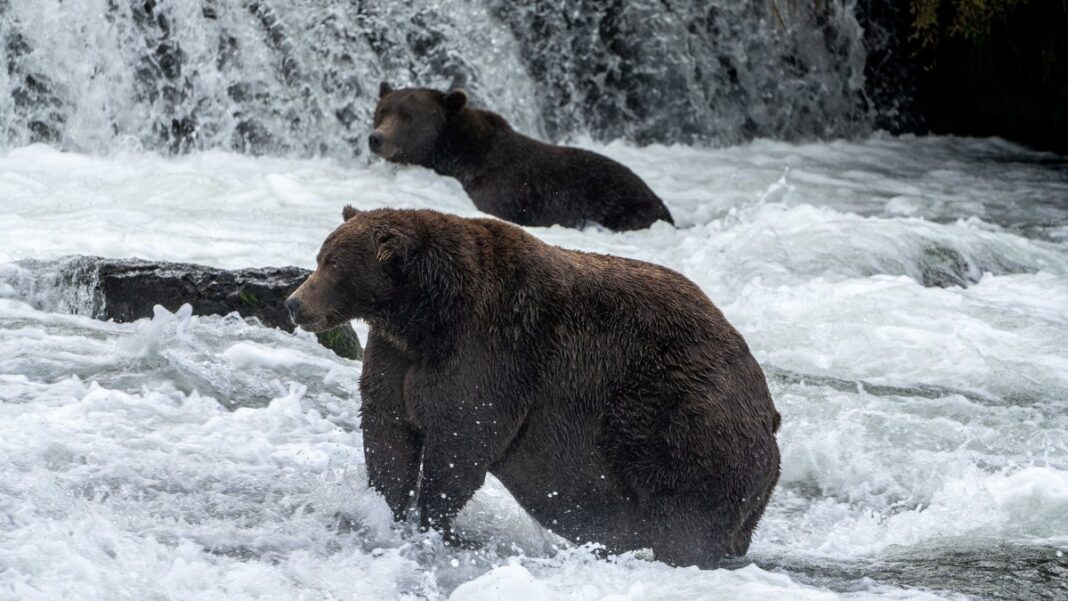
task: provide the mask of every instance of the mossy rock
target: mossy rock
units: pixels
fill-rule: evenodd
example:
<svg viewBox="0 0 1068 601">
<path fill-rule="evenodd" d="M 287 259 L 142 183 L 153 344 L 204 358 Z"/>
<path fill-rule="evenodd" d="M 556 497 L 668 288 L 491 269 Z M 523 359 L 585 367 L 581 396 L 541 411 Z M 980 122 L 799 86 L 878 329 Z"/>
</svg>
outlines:
<svg viewBox="0 0 1068 601">
<path fill-rule="evenodd" d="M 336 354 L 341 357 L 353 360 L 362 361 L 363 357 L 363 349 L 360 340 L 350 325 L 346 324 L 334 329 L 325 331 L 317 334 L 318 341 L 325 347 L 330 349 Z"/>
<path fill-rule="evenodd" d="M 159 304 L 171 311 L 177 310 L 182 304 L 189 303 L 197 315 L 224 315 L 235 312 L 245 317 L 255 317 L 266 326 L 292 332 L 294 328 L 284 304 L 285 299 L 311 274 L 308 270 L 295 267 L 275 267 L 226 270 L 201 265 L 132 259 L 110 259 L 98 257 L 69 257 L 56 262 L 65 275 L 61 277 L 76 286 L 89 288 L 90 295 L 94 300 L 92 314 L 94 318 L 128 322 L 152 316 L 154 305 Z M 363 350 L 356 333 L 346 324 L 317 336 L 321 343 L 341 357 L 356 360 L 362 360 Z"/>
</svg>

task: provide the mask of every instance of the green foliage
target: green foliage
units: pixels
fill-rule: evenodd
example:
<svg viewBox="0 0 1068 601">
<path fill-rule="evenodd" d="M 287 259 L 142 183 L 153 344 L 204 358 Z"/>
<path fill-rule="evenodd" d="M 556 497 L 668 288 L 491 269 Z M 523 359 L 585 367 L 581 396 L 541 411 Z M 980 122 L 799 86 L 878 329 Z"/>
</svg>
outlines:
<svg viewBox="0 0 1068 601">
<path fill-rule="evenodd" d="M 238 289 L 238 296 L 241 301 L 246 305 L 250 307 L 255 307 L 259 305 L 259 301 L 255 295 L 251 292 L 244 288 Z"/>
<path fill-rule="evenodd" d="M 921 48 L 931 48 L 937 45 L 940 37 L 945 34 L 970 40 L 981 40 L 989 35 L 993 21 L 997 18 L 1007 15 L 1012 11 L 1031 0 L 911 0 L 912 26 L 912 38 L 917 41 Z"/>
</svg>

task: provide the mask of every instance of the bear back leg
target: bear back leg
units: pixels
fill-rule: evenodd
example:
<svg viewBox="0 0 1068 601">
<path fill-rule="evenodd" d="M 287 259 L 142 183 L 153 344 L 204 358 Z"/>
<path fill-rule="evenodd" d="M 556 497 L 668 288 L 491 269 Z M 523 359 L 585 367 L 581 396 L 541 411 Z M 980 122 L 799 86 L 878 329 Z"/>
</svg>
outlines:
<svg viewBox="0 0 1068 601">
<path fill-rule="evenodd" d="M 734 555 L 734 541 L 740 525 L 737 517 L 710 505 L 706 500 L 687 496 L 660 497 L 650 501 L 650 509 L 647 520 L 647 544 L 652 548 L 656 560 L 680 567 L 694 565 L 702 569 L 715 569 L 724 558 Z"/>
<path fill-rule="evenodd" d="M 730 550 L 731 555 L 738 557 L 744 556 L 748 551 L 753 533 L 764 513 L 773 491 L 779 479 L 778 454 L 775 454 L 776 468 L 767 478 L 763 495 L 754 499 L 752 507 L 742 524 L 734 533 Z"/>
</svg>

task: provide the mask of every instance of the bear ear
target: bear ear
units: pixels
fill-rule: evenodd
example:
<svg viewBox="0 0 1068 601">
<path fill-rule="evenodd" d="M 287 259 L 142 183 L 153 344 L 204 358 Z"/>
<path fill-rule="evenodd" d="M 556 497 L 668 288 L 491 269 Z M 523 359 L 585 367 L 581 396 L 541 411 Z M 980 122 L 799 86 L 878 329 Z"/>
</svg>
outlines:
<svg viewBox="0 0 1068 601">
<path fill-rule="evenodd" d="M 453 113 L 458 112 L 464 108 L 468 101 L 468 96 L 465 90 L 457 89 L 447 93 L 444 98 L 444 103 L 449 112 Z"/>
<path fill-rule="evenodd" d="M 342 213 L 343 221 L 347 221 L 351 219 L 361 212 L 350 205 L 346 205 L 343 209 Z"/>
<path fill-rule="evenodd" d="M 399 258 L 403 258 L 407 256 L 411 247 L 412 240 L 409 234 L 390 224 L 382 224 L 374 229 L 374 238 L 376 250 L 376 259 L 380 262 L 387 262 Z"/>
<path fill-rule="evenodd" d="M 381 98 L 393 91 L 392 86 L 386 81 L 381 81 L 379 88 L 379 97 Z"/>
</svg>

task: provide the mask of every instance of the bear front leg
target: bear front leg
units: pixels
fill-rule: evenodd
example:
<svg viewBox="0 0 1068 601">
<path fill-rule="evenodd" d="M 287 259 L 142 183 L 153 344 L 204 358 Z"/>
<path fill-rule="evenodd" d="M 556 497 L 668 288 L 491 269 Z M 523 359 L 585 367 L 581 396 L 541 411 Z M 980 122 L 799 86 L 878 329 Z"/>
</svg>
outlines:
<svg viewBox="0 0 1068 601">
<path fill-rule="evenodd" d="M 523 364 L 519 361 L 502 359 L 500 348 L 484 348 L 474 342 L 434 368 L 412 370 L 405 381 L 405 390 L 413 421 L 420 425 L 423 435 L 422 472 L 417 502 L 420 513 L 420 527 L 425 530 L 433 528 L 441 531 L 447 543 L 456 545 L 464 537 L 453 529 L 453 520 L 483 483 L 490 469 L 506 452 L 523 423 L 530 401 L 527 382 L 509 371 L 507 366 Z"/>
<path fill-rule="evenodd" d="M 483 483 L 488 472 L 489 460 L 481 453 L 472 453 L 471 445 L 479 445 L 478 439 L 470 439 L 462 433 L 428 435 L 424 448 L 421 481 L 418 502 L 420 513 L 420 526 L 423 531 L 433 528 L 441 531 L 446 543 L 453 545 L 462 542 L 463 538 L 453 527 L 453 520 Z"/>
<path fill-rule="evenodd" d="M 361 424 L 365 459 L 370 486 L 384 496 L 397 522 L 404 520 L 417 482 L 422 443 L 421 436 L 405 418 L 405 405 L 403 396 L 404 380 L 411 362 L 373 326 L 366 344 L 360 390 L 362 399 Z"/>
<path fill-rule="evenodd" d="M 361 420 L 363 433 L 365 462 L 367 467 L 369 485 L 385 497 L 396 521 L 403 521 L 415 490 L 419 469 L 420 455 L 422 450 L 421 437 L 398 420 L 372 411 L 363 412 Z"/>
</svg>

